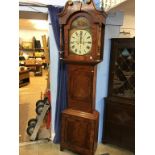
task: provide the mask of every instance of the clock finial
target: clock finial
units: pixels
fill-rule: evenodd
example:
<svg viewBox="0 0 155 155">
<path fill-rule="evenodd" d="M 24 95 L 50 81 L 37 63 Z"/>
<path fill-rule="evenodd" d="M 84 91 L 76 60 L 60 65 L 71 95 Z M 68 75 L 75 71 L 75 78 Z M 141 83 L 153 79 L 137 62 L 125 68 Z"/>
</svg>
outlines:
<svg viewBox="0 0 155 155">
<path fill-rule="evenodd" d="M 71 5 L 73 4 L 73 1 L 72 0 L 68 0 L 68 4 Z"/>
<path fill-rule="evenodd" d="M 92 0 L 86 0 L 87 5 L 88 4 L 91 3 Z"/>
</svg>

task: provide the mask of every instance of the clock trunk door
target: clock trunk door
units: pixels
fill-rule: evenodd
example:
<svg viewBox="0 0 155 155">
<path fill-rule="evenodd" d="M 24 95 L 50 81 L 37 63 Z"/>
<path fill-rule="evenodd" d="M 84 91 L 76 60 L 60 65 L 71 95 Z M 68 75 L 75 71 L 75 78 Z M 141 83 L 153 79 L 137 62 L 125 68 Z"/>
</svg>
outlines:
<svg viewBox="0 0 155 155">
<path fill-rule="evenodd" d="M 92 66 L 82 65 L 74 65 L 68 64 L 68 108 L 70 108 L 87 112 L 92 112 L 93 108 L 94 110 L 94 106 L 93 104 L 95 100 L 95 93 L 96 87 L 95 89 L 96 76 L 94 76 L 96 73 L 96 67 Z"/>
</svg>

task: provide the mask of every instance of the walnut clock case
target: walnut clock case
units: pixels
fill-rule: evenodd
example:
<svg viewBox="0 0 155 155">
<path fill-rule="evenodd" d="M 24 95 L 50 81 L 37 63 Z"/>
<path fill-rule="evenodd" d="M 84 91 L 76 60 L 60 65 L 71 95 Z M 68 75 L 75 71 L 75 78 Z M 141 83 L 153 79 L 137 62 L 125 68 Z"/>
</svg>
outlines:
<svg viewBox="0 0 155 155">
<path fill-rule="evenodd" d="M 95 151 L 97 145 L 98 125 L 98 121 L 99 113 L 95 109 L 96 82 L 96 67 L 98 63 L 102 61 L 103 57 L 103 50 L 104 32 L 106 15 L 104 12 L 96 10 L 93 1 L 90 0 L 85 3 L 79 2 L 74 2 L 70 1 L 66 3 L 64 10 L 59 14 L 60 32 L 60 48 L 61 50 L 60 55 L 60 59 L 66 63 L 67 67 L 68 81 L 67 79 L 68 89 L 68 104 L 67 109 L 62 112 L 61 137 L 61 151 L 65 148 L 69 149 L 80 154 L 89 155 L 93 155 Z"/>
</svg>

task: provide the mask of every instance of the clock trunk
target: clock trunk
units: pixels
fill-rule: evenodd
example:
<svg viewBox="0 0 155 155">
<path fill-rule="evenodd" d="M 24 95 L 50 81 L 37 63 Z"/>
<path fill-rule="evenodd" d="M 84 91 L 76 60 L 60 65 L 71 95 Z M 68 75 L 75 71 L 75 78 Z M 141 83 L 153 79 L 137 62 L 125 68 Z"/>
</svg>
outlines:
<svg viewBox="0 0 155 155">
<path fill-rule="evenodd" d="M 87 112 L 93 112 L 94 109 L 95 111 L 95 101 L 96 83 L 96 66 L 84 65 L 71 64 L 67 64 L 68 83 L 68 108 L 70 108 Z"/>
</svg>

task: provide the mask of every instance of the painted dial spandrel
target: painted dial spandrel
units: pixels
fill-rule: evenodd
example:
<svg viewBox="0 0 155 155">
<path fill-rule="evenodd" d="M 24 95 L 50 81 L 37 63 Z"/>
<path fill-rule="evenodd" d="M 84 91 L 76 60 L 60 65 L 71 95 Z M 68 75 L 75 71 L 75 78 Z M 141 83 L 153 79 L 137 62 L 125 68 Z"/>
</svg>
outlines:
<svg viewBox="0 0 155 155">
<path fill-rule="evenodd" d="M 70 37 L 70 42 L 69 47 L 70 45 L 70 51 L 75 54 L 80 55 L 84 55 L 90 53 L 92 46 L 92 37 L 89 31 L 85 30 L 77 30 L 73 32 Z"/>
</svg>

